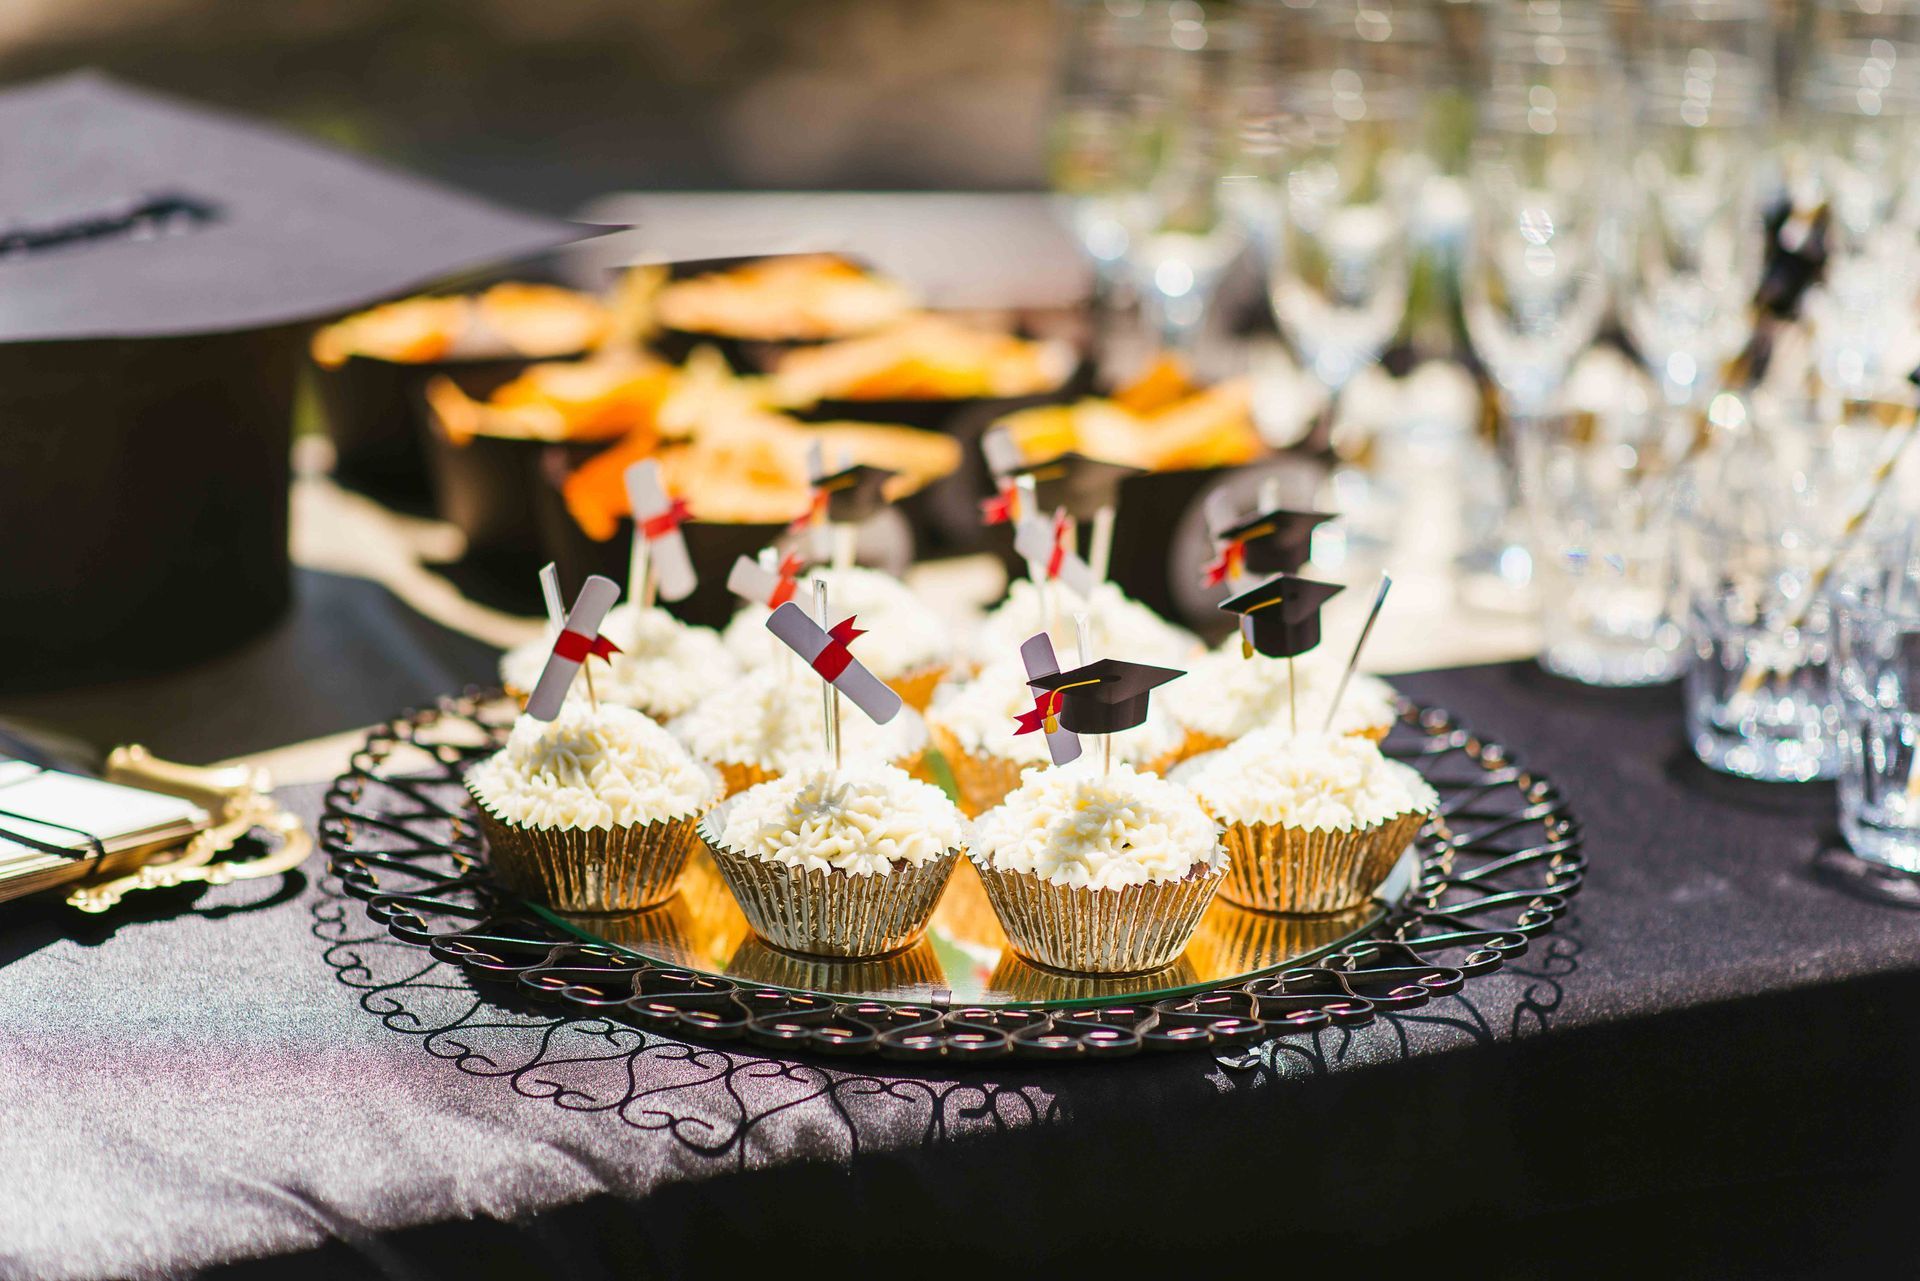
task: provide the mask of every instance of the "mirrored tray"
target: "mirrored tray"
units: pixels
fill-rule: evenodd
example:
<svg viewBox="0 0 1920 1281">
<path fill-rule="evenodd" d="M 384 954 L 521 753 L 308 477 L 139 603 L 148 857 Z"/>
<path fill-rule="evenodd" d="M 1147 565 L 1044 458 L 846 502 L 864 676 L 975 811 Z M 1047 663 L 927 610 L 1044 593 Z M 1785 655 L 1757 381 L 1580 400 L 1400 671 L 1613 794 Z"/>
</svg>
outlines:
<svg viewBox="0 0 1920 1281">
<path fill-rule="evenodd" d="M 1010 957 L 973 871 L 962 863 L 926 940 L 898 956 L 860 965 L 792 957 L 755 942 L 709 860 L 697 857 L 682 893 L 659 910 L 617 917 L 565 918 L 532 908 L 493 878 L 463 779 L 466 768 L 503 742 L 516 709 L 496 692 L 476 691 L 400 715 L 375 729 L 327 794 L 318 832 L 338 885 L 399 943 L 419 948 L 504 996 L 556 1002 L 577 1012 L 697 1040 L 742 1040 L 780 1051 L 975 1062 L 1008 1057 L 1097 1061 L 1149 1050 L 1209 1050 L 1230 1067 L 1252 1062 L 1247 1049 L 1272 1037 L 1369 1022 L 1380 1012 L 1415 1009 L 1499 968 L 1555 924 L 1585 879 L 1582 833 L 1559 788 L 1441 710 L 1406 703 L 1382 750 L 1419 770 L 1441 795 L 1440 809 L 1374 902 L 1349 915 L 1327 918 L 1268 917 L 1216 902 L 1180 964 L 1152 975 L 1094 980 L 1052 973 Z"/>
<path fill-rule="evenodd" d="M 590 942 L 608 944 L 649 961 L 744 984 L 823 994 L 849 1000 L 981 1006 L 1085 1006 L 1124 1000 L 1151 1000 L 1214 988 L 1305 963 L 1360 937 L 1380 923 L 1412 883 L 1418 862 L 1411 849 L 1376 898 L 1350 912 L 1318 916 L 1279 916 L 1244 910 L 1216 897 L 1185 953 L 1171 966 L 1144 974 L 1112 977 L 1080 976 L 1053 971 L 1023 960 L 1009 948 L 977 874 L 964 858 L 955 869 L 926 935 L 912 947 L 880 959 L 851 962 L 789 954 L 755 937 L 706 850 L 697 849 L 675 897 L 656 909 L 616 915 L 566 915 L 528 904 L 541 917 Z"/>
</svg>

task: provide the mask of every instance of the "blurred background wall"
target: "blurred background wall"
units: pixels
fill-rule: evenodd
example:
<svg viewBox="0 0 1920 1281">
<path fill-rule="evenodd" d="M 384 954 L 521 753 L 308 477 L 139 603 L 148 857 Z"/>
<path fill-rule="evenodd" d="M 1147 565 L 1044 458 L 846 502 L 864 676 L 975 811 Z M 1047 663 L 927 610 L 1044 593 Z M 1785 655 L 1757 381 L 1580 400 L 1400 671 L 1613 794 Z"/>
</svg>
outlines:
<svg viewBox="0 0 1920 1281">
<path fill-rule="evenodd" d="M 284 122 L 405 166 L 523 206 L 563 213 L 604 191 L 749 188 L 839 189 L 1034 188 L 1044 185 L 1041 129 L 1052 65 L 1052 7 L 1047 0 L 0 0 L 0 83 L 92 66 L 143 84 Z"/>
</svg>

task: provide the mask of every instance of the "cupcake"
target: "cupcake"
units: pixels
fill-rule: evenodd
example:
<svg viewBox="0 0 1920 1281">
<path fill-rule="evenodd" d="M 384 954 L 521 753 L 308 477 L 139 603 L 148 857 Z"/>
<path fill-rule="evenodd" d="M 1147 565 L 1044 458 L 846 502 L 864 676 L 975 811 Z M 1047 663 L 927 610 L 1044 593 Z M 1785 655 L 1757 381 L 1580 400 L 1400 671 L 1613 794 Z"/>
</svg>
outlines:
<svg viewBox="0 0 1920 1281">
<path fill-rule="evenodd" d="M 948 667 L 953 648 L 947 624 L 896 578 L 875 570 L 851 567 L 819 570 L 809 576 L 826 580 L 835 620 L 852 614 L 869 634 L 862 643 L 861 660 L 881 680 L 891 686 L 908 706 L 923 711 Z M 725 629 L 724 638 L 741 666 L 754 670 L 785 651 L 764 628 L 769 610 L 751 604 L 740 611 Z M 809 588 L 803 585 L 800 604 L 810 606 Z"/>
<path fill-rule="evenodd" d="M 496 873 L 512 889 L 562 912 L 630 912 L 670 898 L 696 840 L 695 820 L 721 796 L 718 774 L 694 760 L 665 729 L 631 708 L 581 701 L 569 701 L 552 723 L 520 716 L 504 748 L 476 765 L 466 776 Z"/>
<path fill-rule="evenodd" d="M 1290 669 L 1289 661 L 1262 656 L 1242 657 L 1237 633 L 1222 647 L 1212 650 L 1190 669 L 1190 677 L 1167 690 L 1165 706 L 1186 737 L 1180 755 L 1189 757 L 1223 748 L 1247 734 L 1266 728 L 1291 729 L 1296 713 L 1301 730 L 1319 731 L 1325 725 L 1328 707 L 1338 687 L 1340 671 L 1314 656 L 1294 661 Z M 1345 689 L 1332 729 L 1339 734 L 1360 736 L 1377 743 L 1384 740 L 1398 716 L 1393 688 L 1377 678 L 1356 672 Z M 1298 688 L 1290 691 L 1290 683 L 1297 678 Z"/>
<path fill-rule="evenodd" d="M 1217 827 L 1185 788 L 1121 764 L 1104 774 L 1084 760 L 1071 766 L 1035 772 L 974 826 L 970 854 L 1013 949 L 1030 962 L 1068 972 L 1102 974 L 1149 972 L 1173 964 L 1180 956 L 1229 868 Z"/>
<path fill-rule="evenodd" d="M 595 672 L 595 692 L 602 702 L 632 708 L 663 722 L 688 712 L 703 699 L 732 684 L 738 678 L 738 665 L 716 631 L 685 624 L 663 609 L 624 604 L 610 610 L 600 632 L 621 650 Z M 512 649 L 500 660 L 500 677 L 509 692 L 522 699 L 532 690 L 551 652 L 552 643 L 544 638 Z M 580 680 L 569 690 L 571 699 L 586 699 L 585 682 Z"/>
<path fill-rule="evenodd" d="M 667 726 L 694 756 L 719 769 L 730 796 L 756 784 L 823 764 L 824 710 L 821 683 L 791 661 L 780 661 L 732 681 Z M 840 718 L 842 760 L 875 764 L 890 763 L 910 772 L 918 770 L 928 739 L 920 715 L 905 708 L 884 726 L 850 710 Z"/>
<path fill-rule="evenodd" d="M 1243 737 L 1229 749 L 1189 762 L 1175 776 L 1226 830 L 1225 841 L 1233 863 L 1220 893 L 1231 902 L 1266 911 L 1301 913 L 1339 912 L 1362 904 L 1386 878 L 1424 824 L 1438 812 L 1438 796 L 1414 769 L 1383 757 L 1377 746 L 1363 737 L 1262 731 Z"/>
<path fill-rule="evenodd" d="M 1073 654 L 1078 646 L 1074 614 L 1083 609 L 1089 616 L 1093 653 L 1126 653 L 1144 662 L 1187 663 L 1202 649 L 1193 634 L 1161 618 L 1146 606 L 1124 595 L 1115 585 L 1105 582 L 1097 584 L 1091 600 L 1083 605 L 1063 589 L 1052 636 L 1056 653 Z M 985 666 L 1001 659 L 1043 628 L 1040 592 L 1030 580 L 1015 579 L 1005 600 L 985 617 L 976 632 L 970 651 L 976 662 Z"/>
<path fill-rule="evenodd" d="M 837 770 L 818 768 L 757 785 L 717 807 L 701 823 L 700 832 L 754 932 L 774 946 L 806 955 L 857 958 L 879 957 L 907 947 L 923 934 L 962 846 L 962 819 L 941 790 L 887 764 L 859 763 Z"/>
<path fill-rule="evenodd" d="M 963 812 L 974 818 L 999 804 L 1021 781 L 1023 774 L 1051 763 L 1044 733 L 1015 734 L 1016 717 L 1032 708 L 1034 699 L 1019 661 L 1002 660 L 968 680 L 943 682 L 926 714 L 928 737 L 952 770 Z M 1142 725 L 1112 736 L 1114 761 L 1156 772 L 1176 760 L 1184 738 L 1171 718 L 1156 701 Z"/>
</svg>

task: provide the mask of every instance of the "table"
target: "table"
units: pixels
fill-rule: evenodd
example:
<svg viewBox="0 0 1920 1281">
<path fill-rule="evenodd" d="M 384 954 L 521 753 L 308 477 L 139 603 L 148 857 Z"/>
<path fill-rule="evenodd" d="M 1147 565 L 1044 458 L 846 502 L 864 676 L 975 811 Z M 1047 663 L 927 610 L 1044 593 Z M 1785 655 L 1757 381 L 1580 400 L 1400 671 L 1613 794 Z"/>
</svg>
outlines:
<svg viewBox="0 0 1920 1281">
<path fill-rule="evenodd" d="M 816 1257 L 858 1244 L 907 1265 L 944 1239 L 983 1259 L 1156 1262 L 1283 1260 L 1521 1276 L 1586 1264 L 1646 1269 L 1645 1231 L 1672 1234 L 1654 1269 L 1666 1276 L 1838 1272 L 1902 1245 L 1898 1193 L 1920 1166 L 1920 1116 L 1911 1067 L 1919 1047 L 1920 937 L 1908 912 L 1821 877 L 1816 861 L 1833 811 L 1830 788 L 1760 786 L 1707 775 L 1681 746 L 1675 693 L 1589 694 L 1512 663 L 1404 677 L 1408 694 L 1447 706 L 1562 782 L 1586 825 L 1592 874 L 1571 918 L 1525 961 L 1434 1006 L 1362 1029 L 1280 1042 L 1251 1073 L 1179 1056 L 1094 1066 L 898 1072 L 697 1047 L 494 1003 L 386 936 L 312 866 L 289 880 L 149 898 L 126 917 L 90 921 L 43 903 L 0 907 L 0 1075 L 9 1083 L 0 1143 L 0 1273 L 122 1277 L 215 1267 L 284 1277 L 358 1272 L 394 1276 L 688 1274 L 740 1258 Z M 300 611 L 269 647 L 330 657 L 337 696 L 398 703 L 485 674 L 489 651 L 361 584 L 303 577 Z M 122 688 L 117 703 L 187 733 L 195 710 L 235 699 L 266 726 L 310 716 L 315 694 L 243 654 L 207 671 Z M 76 723 L 107 724 L 107 698 L 76 699 Z M 302 785 L 289 798 L 311 814 L 318 790 Z"/>
<path fill-rule="evenodd" d="M 1909 908 L 1836 871 L 1830 788 L 1751 785 L 1708 774 L 1683 748 L 1676 691 L 1594 694 L 1507 660 L 1398 677 L 1410 696 L 1446 706 L 1559 781 L 1585 825 L 1592 873 L 1572 915 L 1526 959 L 1438 1004 L 1364 1028 L 1276 1042 L 1251 1072 L 1180 1056 L 1043 1070 L 1002 1063 L 967 1072 L 890 1069 L 683 1044 L 501 1001 L 389 939 L 312 864 L 284 881 L 155 894 L 104 920 L 33 902 L 0 908 L 0 1276 L 218 1275 L 403 1277 L 693 1275 L 749 1260 L 790 1273 L 850 1259 L 943 1273 L 961 1262 L 1194 1272 L 1286 1267 L 1452 1275 L 1836 1275 L 1911 1260 L 1903 1195 L 1919 1173 L 1920 936 Z M 329 485 L 308 462 L 295 493 L 296 612 L 270 635 L 188 673 L 6 700 L 0 718 L 82 745 L 138 740 L 180 760 L 269 759 L 305 814 L 364 724 L 492 674 L 496 652 L 539 626 L 471 600 L 428 564 L 456 553 L 442 527 L 391 514 Z M 1402 599 L 1423 600 L 1418 649 L 1382 661 L 1389 671 L 1528 653 L 1530 631 L 1464 623 L 1433 582 Z M 653 208 L 666 224 L 708 196 L 606 204 L 609 218 Z"/>
</svg>

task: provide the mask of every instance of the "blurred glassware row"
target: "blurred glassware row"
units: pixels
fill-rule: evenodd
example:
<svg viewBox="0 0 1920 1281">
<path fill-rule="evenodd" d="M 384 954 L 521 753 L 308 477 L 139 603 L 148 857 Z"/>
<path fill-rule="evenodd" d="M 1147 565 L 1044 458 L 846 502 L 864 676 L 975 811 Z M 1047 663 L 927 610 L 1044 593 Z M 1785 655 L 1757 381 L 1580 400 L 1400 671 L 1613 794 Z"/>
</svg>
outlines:
<svg viewBox="0 0 1920 1281">
<path fill-rule="evenodd" d="M 1325 534 L 1331 555 L 1391 559 L 1399 537 L 1426 538 L 1399 507 L 1445 482 L 1456 498 L 1457 590 L 1467 606 L 1540 610 L 1548 669 L 1590 685 L 1646 685 L 1688 674 L 1689 732 L 1698 755 L 1714 767 L 1765 778 L 1831 777 L 1847 757 L 1831 663 L 1834 592 L 1874 561 L 1917 500 L 1891 484 L 1843 537 L 1839 526 L 1911 434 L 1912 372 L 1920 354 L 1920 0 L 1423 0 L 1069 0 L 1052 157 L 1062 205 L 1100 279 L 1103 312 L 1138 302 L 1157 340 L 1203 371 L 1249 359 L 1213 305 L 1224 281 L 1252 272 L 1291 361 L 1253 348 L 1275 441 L 1332 449 L 1332 489 L 1349 518 Z M 1495 413 L 1436 437 L 1418 406 L 1382 414 L 1368 370 L 1386 357 L 1398 371 L 1435 358 L 1472 369 Z"/>
</svg>

